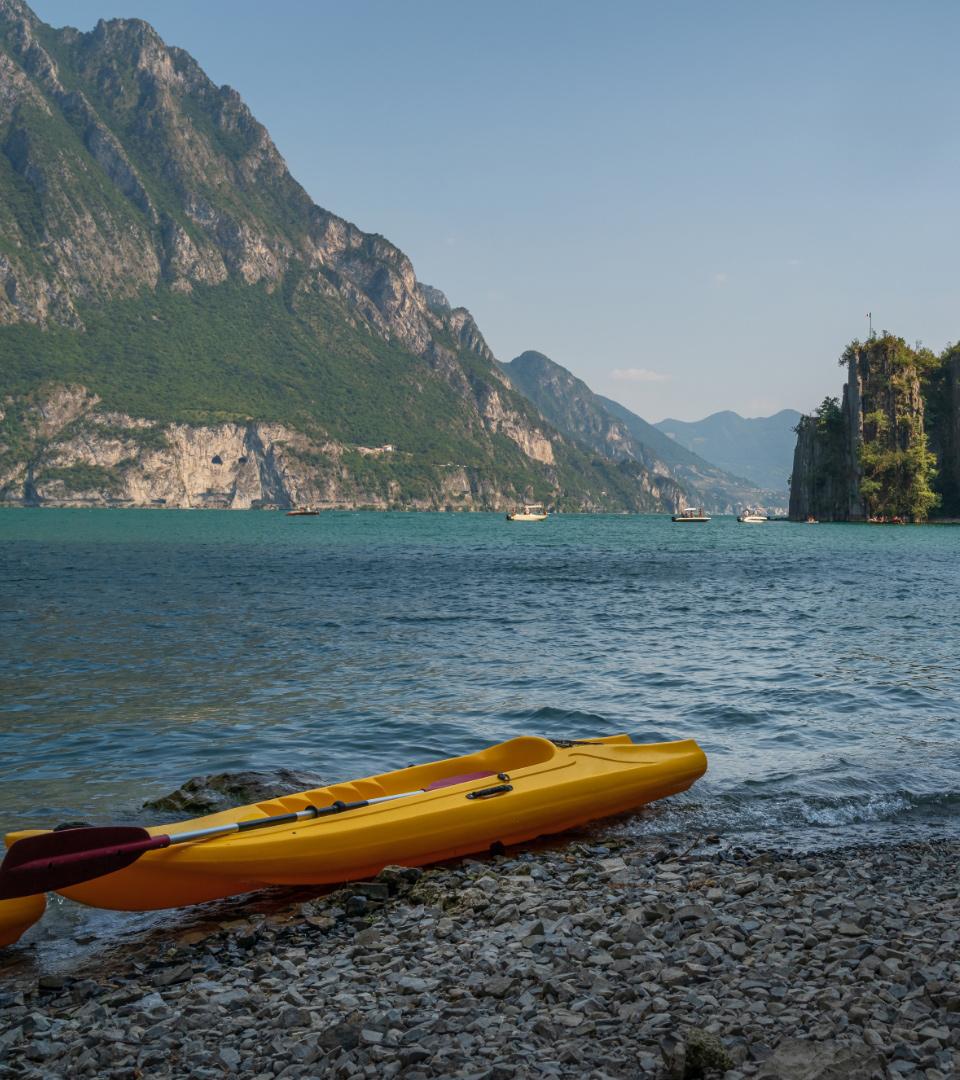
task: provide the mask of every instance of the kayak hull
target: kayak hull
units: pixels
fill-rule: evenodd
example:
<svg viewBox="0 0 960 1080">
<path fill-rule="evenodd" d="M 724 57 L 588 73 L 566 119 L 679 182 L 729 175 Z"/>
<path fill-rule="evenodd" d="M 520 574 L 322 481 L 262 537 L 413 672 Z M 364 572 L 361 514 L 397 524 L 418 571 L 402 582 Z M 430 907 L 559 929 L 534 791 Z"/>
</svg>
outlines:
<svg viewBox="0 0 960 1080">
<path fill-rule="evenodd" d="M 62 894 L 87 905 L 122 910 L 146 910 L 183 906 L 276 885 L 321 885 L 372 877 L 388 864 L 419 866 L 552 834 L 683 791 L 706 771 L 706 757 L 694 741 L 635 746 L 626 734 L 562 746 L 534 736 L 517 738 L 473 754 L 295 794 L 173 825 L 150 828 L 151 834 L 171 834 L 326 805 L 338 800 L 351 802 L 416 790 L 417 794 L 326 818 L 297 822 L 149 852 L 124 869 L 62 890 Z M 506 785 L 511 790 L 468 799 L 469 795 Z M 420 791 L 442 780 L 447 786 Z"/>
<path fill-rule="evenodd" d="M 46 896 L 42 894 L 12 899 L 0 900 L 0 948 L 14 944 L 22 935 L 27 930 L 43 916 L 46 906 Z"/>
</svg>

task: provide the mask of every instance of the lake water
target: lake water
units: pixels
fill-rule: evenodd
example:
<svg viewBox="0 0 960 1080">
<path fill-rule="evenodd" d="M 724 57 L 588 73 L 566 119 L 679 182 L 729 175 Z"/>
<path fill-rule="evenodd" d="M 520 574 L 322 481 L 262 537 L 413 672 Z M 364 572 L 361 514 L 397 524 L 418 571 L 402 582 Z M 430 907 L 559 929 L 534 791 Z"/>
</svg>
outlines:
<svg viewBox="0 0 960 1080">
<path fill-rule="evenodd" d="M 643 742 L 695 736 L 709 755 L 710 771 L 691 791 L 624 820 L 621 829 L 741 838 L 794 846 L 955 831 L 960 820 L 960 529 L 736 523 L 732 518 L 685 526 L 654 516 L 557 516 L 541 524 L 507 524 L 500 515 L 332 513 L 297 519 L 274 513 L 0 509 L 0 823 L 7 828 L 79 819 L 105 824 L 137 818 L 143 802 L 208 771 L 285 768 L 308 769 L 334 781 L 473 750 L 521 733 L 580 738 L 624 730 Z"/>
</svg>

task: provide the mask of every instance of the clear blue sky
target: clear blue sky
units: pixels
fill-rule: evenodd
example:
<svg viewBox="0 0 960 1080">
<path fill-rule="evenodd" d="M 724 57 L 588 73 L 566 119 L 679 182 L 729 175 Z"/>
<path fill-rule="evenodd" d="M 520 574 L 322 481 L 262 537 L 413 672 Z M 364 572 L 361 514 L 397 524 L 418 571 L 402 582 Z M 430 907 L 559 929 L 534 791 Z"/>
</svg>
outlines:
<svg viewBox="0 0 960 1080">
<path fill-rule="evenodd" d="M 196 58 L 214 81 L 234 85 L 271 133 L 295 176 L 319 204 L 396 243 L 411 256 L 419 278 L 470 308 L 499 359 L 537 348 L 647 418 L 695 419 L 724 407 L 759 416 L 787 406 L 808 410 L 843 384 L 836 360 L 848 340 L 866 335 L 869 309 L 877 326 L 938 349 L 960 337 L 960 62 L 960 3 L 946 2 L 699 2 L 625 3 L 381 0 L 33 0 L 44 21 L 89 30 L 100 17 L 142 17 Z"/>
</svg>

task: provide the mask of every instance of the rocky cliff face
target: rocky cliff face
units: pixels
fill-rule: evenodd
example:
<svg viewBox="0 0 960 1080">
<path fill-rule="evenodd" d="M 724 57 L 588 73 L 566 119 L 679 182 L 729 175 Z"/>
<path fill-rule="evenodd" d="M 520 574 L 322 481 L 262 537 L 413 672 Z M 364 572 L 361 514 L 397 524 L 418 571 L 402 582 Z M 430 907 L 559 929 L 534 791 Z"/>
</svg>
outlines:
<svg viewBox="0 0 960 1080">
<path fill-rule="evenodd" d="M 825 521 L 863 520 L 864 514 L 859 494 L 851 501 L 851 485 L 858 483 L 859 466 L 856 458 L 851 458 L 848 452 L 847 426 L 838 422 L 841 415 L 840 410 L 827 416 L 803 416 L 798 425 L 790 492 L 789 515 L 793 521 L 805 521 L 809 516 Z"/>
<path fill-rule="evenodd" d="M 419 283 L 409 259 L 394 245 L 317 206 L 290 174 L 269 135 L 232 88 L 215 86 L 185 51 L 167 46 L 149 25 L 138 20 L 101 21 L 91 33 L 46 27 L 21 0 L 0 0 L 0 402 L 0 471 L 7 500 L 116 502 L 156 505 L 246 505 L 297 500 L 438 506 L 455 495 L 462 505 L 498 506 L 502 499 L 545 498 L 564 508 L 653 509 L 665 507 L 645 468 L 626 474 L 559 433 L 506 381 L 468 310 L 451 306 L 441 291 Z M 82 392 L 85 409 L 47 442 L 38 416 Z M 364 454 L 363 449 L 389 444 L 399 456 Z M 144 431 L 155 432 L 149 449 L 130 440 Z M 81 487 L 98 477 L 106 487 Z"/>
<path fill-rule="evenodd" d="M 791 486 L 790 517 L 798 521 L 810 516 L 833 521 L 862 521 L 872 516 L 924 517 L 939 502 L 941 511 L 948 506 L 957 482 L 956 442 L 958 407 L 955 363 L 947 356 L 936 358 L 927 351 L 910 349 L 903 340 L 887 334 L 866 343 L 854 342 L 843 354 L 848 374 L 841 401 L 827 399 L 813 416 L 804 416 L 799 423 Z M 937 463 L 928 448 L 927 419 L 933 405 Z"/>
<path fill-rule="evenodd" d="M 860 491 L 862 476 L 859 454 L 863 433 L 863 395 L 864 377 L 869 378 L 869 367 L 859 349 L 853 349 L 847 361 L 848 375 L 839 407 L 827 402 L 815 416 L 805 416 L 799 421 L 791 482 L 789 516 L 794 520 L 804 520 L 810 516 L 826 521 L 863 521 L 866 513 Z"/>
<path fill-rule="evenodd" d="M 528 351 L 502 366 L 511 381 L 556 428 L 598 453 L 617 461 L 639 463 L 650 475 L 662 499 L 678 509 L 691 504 L 701 505 L 716 513 L 733 513 L 745 506 L 770 504 L 771 495 L 701 459 L 622 406 L 596 394 L 582 381 L 541 353 Z"/>
<path fill-rule="evenodd" d="M 368 234 L 315 205 L 291 176 L 271 139 L 231 87 L 216 87 L 185 51 L 167 47 L 149 25 L 138 20 L 101 21 L 90 34 L 45 27 L 20 0 L 0 0 L 0 122 L 3 126 L 2 161 L 8 186 L 18 190 L 25 207 L 8 207 L 2 230 L 7 249 L 0 321 L 82 323 L 79 307 L 167 284 L 181 292 L 238 277 L 248 284 L 281 281 L 292 268 L 305 272 L 293 292 L 336 294 L 382 334 L 390 335 L 421 356 L 444 320 L 430 310 L 407 257 L 382 237 Z"/>
<path fill-rule="evenodd" d="M 246 509 L 283 509 L 306 504 L 323 508 L 496 509 L 512 505 L 516 492 L 504 493 L 483 473 L 453 464 L 432 470 L 432 482 L 416 495 L 405 494 L 398 482 L 390 478 L 389 465 L 403 464 L 407 455 L 390 445 L 376 447 L 348 446 L 334 440 L 316 441 L 282 424 L 255 421 L 201 425 L 163 424 L 103 410 L 100 399 L 83 387 L 63 387 L 25 409 L 19 420 L 29 446 L 21 460 L 0 467 L 0 500 L 31 505 Z"/>
</svg>

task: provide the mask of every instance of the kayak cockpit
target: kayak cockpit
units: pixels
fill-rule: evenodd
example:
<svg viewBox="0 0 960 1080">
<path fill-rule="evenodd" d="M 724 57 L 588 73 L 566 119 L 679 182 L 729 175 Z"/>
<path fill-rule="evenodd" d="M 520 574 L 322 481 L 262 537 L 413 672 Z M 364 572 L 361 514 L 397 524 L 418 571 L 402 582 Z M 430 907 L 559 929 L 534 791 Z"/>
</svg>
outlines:
<svg viewBox="0 0 960 1080">
<path fill-rule="evenodd" d="M 258 809 L 268 816 L 289 811 L 298 811 L 312 804 L 319 805 L 339 800 L 349 802 L 382 797 L 406 792 L 434 790 L 491 776 L 549 763 L 557 757 L 559 747 L 551 740 L 535 736 L 521 736 L 473 754 L 409 767 L 405 769 L 298 793 L 262 802 L 242 810 L 248 817 L 250 809 Z"/>
</svg>

